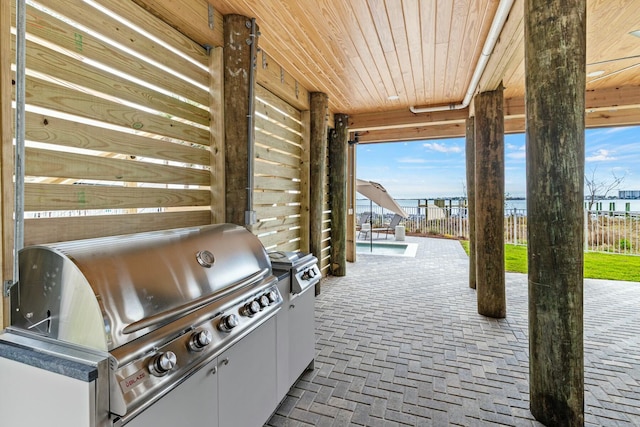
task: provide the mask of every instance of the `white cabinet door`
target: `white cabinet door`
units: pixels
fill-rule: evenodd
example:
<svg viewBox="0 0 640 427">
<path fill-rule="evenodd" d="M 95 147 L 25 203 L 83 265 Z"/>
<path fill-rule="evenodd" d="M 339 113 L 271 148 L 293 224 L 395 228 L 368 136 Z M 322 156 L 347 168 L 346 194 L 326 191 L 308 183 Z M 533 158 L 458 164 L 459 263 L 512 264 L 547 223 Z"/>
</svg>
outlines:
<svg viewBox="0 0 640 427">
<path fill-rule="evenodd" d="M 276 385 L 276 318 L 272 317 L 257 329 L 232 346 L 218 357 L 219 415 L 220 427 L 260 427 L 266 422 L 278 404 Z"/>
<path fill-rule="evenodd" d="M 289 349 L 289 318 L 290 278 L 283 280 L 279 280 L 278 285 L 279 290 L 284 300 L 282 308 L 276 315 L 277 351 L 277 399 L 279 403 L 287 394 L 292 384 L 290 380 Z"/>
<path fill-rule="evenodd" d="M 217 359 L 215 359 L 196 372 L 184 382 L 159 400 L 126 425 L 126 427 L 172 427 L 181 426 L 218 427 L 218 396 Z"/>
<path fill-rule="evenodd" d="M 38 427 L 42 426 L 61 427 L 75 426 L 80 427 L 92 427 L 93 413 L 95 413 L 95 382 L 85 382 L 9 359 L 0 358 L 0 425 L 4 427 L 14 426 L 29 427 Z"/>
<path fill-rule="evenodd" d="M 303 293 L 299 294 L 289 302 L 288 322 L 289 324 L 289 358 L 290 386 L 294 384 L 307 367 L 313 360 L 315 356 L 315 318 L 314 314 L 315 294 L 314 287 L 309 287 Z"/>
</svg>

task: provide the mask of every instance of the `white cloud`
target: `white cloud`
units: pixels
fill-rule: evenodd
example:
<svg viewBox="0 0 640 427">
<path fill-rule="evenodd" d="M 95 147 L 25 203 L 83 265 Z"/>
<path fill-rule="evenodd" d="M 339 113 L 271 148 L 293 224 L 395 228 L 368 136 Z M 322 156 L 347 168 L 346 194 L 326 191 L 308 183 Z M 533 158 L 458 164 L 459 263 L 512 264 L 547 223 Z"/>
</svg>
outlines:
<svg viewBox="0 0 640 427">
<path fill-rule="evenodd" d="M 593 155 L 586 157 L 585 161 L 592 162 L 609 161 L 616 160 L 616 157 L 611 156 L 611 154 L 609 150 L 603 149 L 597 149 Z"/>
<path fill-rule="evenodd" d="M 525 159 L 526 157 L 526 152 L 524 151 L 518 151 L 516 152 L 508 153 L 506 156 L 511 159 L 518 160 Z"/>
<path fill-rule="evenodd" d="M 526 158 L 526 145 L 521 145 L 507 144 L 507 149 L 512 151 L 506 154 L 506 157 L 510 159 L 517 160 L 522 160 Z"/>
<path fill-rule="evenodd" d="M 443 153 L 458 153 L 462 151 L 460 147 L 458 146 L 447 146 L 443 144 L 435 143 L 424 143 L 423 146 L 428 149 L 434 151 L 435 151 Z"/>
<path fill-rule="evenodd" d="M 603 131 L 603 133 L 608 134 L 612 134 L 620 132 L 623 132 L 629 129 L 626 127 L 611 127 L 613 128 L 608 128 Z"/>
<path fill-rule="evenodd" d="M 421 158 L 409 157 L 404 157 L 397 159 L 398 164 L 399 163 L 404 163 L 421 164 L 426 163 L 426 160 Z"/>
</svg>

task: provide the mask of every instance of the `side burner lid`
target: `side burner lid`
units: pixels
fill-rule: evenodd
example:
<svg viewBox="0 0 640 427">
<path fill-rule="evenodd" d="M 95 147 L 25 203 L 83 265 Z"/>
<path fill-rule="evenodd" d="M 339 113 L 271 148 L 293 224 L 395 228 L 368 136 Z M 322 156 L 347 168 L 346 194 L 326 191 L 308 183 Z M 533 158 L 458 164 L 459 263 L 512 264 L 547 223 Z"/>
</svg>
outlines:
<svg viewBox="0 0 640 427">
<path fill-rule="evenodd" d="M 282 271 L 297 270 L 309 268 L 314 265 L 317 264 L 318 260 L 312 253 L 304 253 L 300 251 L 289 252 L 287 251 L 275 251 L 268 254 L 270 259 L 273 270 Z"/>
</svg>

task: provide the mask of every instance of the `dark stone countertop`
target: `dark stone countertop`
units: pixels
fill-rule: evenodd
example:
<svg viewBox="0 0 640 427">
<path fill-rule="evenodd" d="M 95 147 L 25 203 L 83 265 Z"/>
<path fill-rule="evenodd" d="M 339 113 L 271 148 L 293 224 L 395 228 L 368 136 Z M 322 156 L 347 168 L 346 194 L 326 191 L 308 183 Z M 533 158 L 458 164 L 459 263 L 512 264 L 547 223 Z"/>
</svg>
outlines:
<svg viewBox="0 0 640 427">
<path fill-rule="evenodd" d="M 95 355 L 87 355 L 87 361 L 73 360 L 71 358 L 77 359 L 78 350 L 74 349 L 69 353 L 77 353 L 70 357 L 62 354 L 55 354 L 60 350 L 58 346 L 45 345 L 40 349 L 36 339 L 32 346 L 30 340 L 20 339 L 15 339 L 11 335 L 5 333 L 0 338 L 0 357 L 22 363 L 48 371 L 79 380 L 87 382 L 94 381 L 98 376 L 98 369 L 95 363 L 90 359 L 95 359 Z"/>
</svg>

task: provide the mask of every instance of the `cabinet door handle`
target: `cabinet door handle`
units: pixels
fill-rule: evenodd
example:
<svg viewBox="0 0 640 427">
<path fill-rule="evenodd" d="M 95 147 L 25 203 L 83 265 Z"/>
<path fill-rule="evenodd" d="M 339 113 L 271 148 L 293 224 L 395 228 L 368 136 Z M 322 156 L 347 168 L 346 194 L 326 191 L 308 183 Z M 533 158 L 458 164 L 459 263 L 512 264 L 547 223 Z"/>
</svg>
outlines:
<svg viewBox="0 0 640 427">
<path fill-rule="evenodd" d="M 210 371 L 210 375 L 215 375 L 217 372 L 217 367 L 214 366 Z"/>
<path fill-rule="evenodd" d="M 227 365 L 229 364 L 229 360 L 230 359 L 226 358 L 222 360 L 221 364 L 223 365 Z"/>
<path fill-rule="evenodd" d="M 295 308 L 295 304 L 291 304 L 289 307 L 289 309 L 294 309 Z"/>
</svg>

